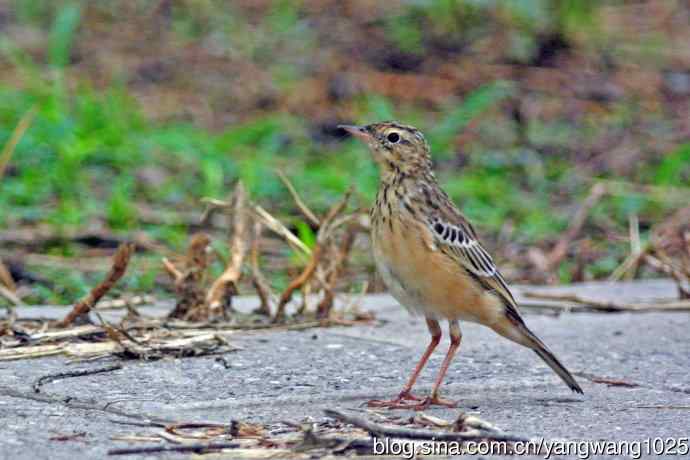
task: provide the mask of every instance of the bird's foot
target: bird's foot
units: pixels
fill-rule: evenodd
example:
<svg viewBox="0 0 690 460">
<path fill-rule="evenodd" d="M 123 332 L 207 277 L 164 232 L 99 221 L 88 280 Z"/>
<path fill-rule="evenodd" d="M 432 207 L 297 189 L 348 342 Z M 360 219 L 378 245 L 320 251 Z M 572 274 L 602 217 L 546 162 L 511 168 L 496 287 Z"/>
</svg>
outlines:
<svg viewBox="0 0 690 460">
<path fill-rule="evenodd" d="M 416 404 L 410 404 L 405 401 L 423 401 L 423 398 L 414 395 L 408 390 L 403 390 L 397 397 L 391 400 L 371 400 L 367 402 L 368 407 L 388 408 L 393 409 L 406 409 Z"/>
<path fill-rule="evenodd" d="M 412 410 L 419 411 L 428 409 L 431 406 L 436 405 L 445 407 L 449 408 L 453 408 L 457 407 L 457 402 L 448 400 L 441 398 L 437 395 L 431 395 L 426 398 L 417 404 L 409 405 L 408 408 Z"/>
</svg>

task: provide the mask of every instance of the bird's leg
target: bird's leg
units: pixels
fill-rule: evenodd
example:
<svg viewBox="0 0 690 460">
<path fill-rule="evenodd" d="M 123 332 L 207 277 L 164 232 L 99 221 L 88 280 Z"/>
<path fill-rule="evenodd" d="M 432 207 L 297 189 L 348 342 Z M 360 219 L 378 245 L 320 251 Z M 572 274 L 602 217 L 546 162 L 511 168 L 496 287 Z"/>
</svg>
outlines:
<svg viewBox="0 0 690 460">
<path fill-rule="evenodd" d="M 411 391 L 418 377 L 434 350 L 440 342 L 442 335 L 442 331 L 438 321 L 430 318 L 426 318 L 427 325 L 431 336 L 431 340 L 424 353 L 415 368 L 408 381 L 399 394 L 398 397 L 392 400 L 372 400 L 368 402 L 368 406 L 373 407 L 407 408 L 410 406 L 402 401 L 422 401 L 422 399 L 412 394 Z"/>
<path fill-rule="evenodd" d="M 450 322 L 449 332 L 450 334 L 450 345 L 447 353 L 445 357 L 430 396 L 425 399 L 421 403 L 414 406 L 414 410 L 422 410 L 427 408 L 432 405 L 440 405 L 448 407 L 456 407 L 456 402 L 445 400 L 439 397 L 439 389 L 443 382 L 444 378 L 449 366 L 453 359 L 460 345 L 462 336 L 457 319 Z"/>
</svg>

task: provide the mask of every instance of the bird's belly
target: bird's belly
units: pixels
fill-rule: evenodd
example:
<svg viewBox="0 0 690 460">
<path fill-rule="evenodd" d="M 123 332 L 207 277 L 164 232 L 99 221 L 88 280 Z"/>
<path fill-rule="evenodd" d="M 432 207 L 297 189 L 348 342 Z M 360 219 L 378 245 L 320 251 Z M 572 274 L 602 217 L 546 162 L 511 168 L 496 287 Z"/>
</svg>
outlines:
<svg viewBox="0 0 690 460">
<path fill-rule="evenodd" d="M 399 237 L 383 238 L 373 238 L 373 247 L 377 268 L 384 282 L 393 296 L 412 313 L 437 318 L 466 320 L 489 325 L 494 322 L 502 311 L 500 304 L 493 295 L 486 293 L 469 277 L 462 266 L 436 250 L 428 247 L 410 228 L 409 234 L 403 234 Z"/>
<path fill-rule="evenodd" d="M 424 306 L 424 299 L 416 292 L 410 289 L 408 284 L 396 274 L 394 270 L 386 260 L 377 257 L 376 260 L 377 269 L 384 283 L 393 297 L 412 314 L 421 314 L 428 315 L 427 311 Z"/>
</svg>

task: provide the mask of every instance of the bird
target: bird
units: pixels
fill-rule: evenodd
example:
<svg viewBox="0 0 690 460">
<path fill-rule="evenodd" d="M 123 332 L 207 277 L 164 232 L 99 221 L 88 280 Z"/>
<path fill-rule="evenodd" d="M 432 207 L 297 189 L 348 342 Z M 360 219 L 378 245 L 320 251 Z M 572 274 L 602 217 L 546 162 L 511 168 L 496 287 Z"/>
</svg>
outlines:
<svg viewBox="0 0 690 460">
<path fill-rule="evenodd" d="M 363 126 L 338 125 L 343 130 L 366 144 L 379 170 L 379 184 L 375 201 L 370 211 L 372 249 L 377 270 L 392 296 L 410 312 L 424 317 L 431 337 L 430 342 L 399 395 L 391 400 L 374 400 L 367 402 L 370 407 L 396 408 L 421 410 L 433 405 L 456 407 L 457 403 L 441 397 L 439 391 L 449 366 L 459 348 L 462 337 L 460 321 L 474 322 L 488 327 L 500 335 L 532 350 L 575 392 L 582 394 L 582 389 L 573 376 L 539 338 L 529 329 L 520 313 L 515 299 L 491 256 L 483 246 L 472 224 L 458 209 L 440 186 L 433 171 L 430 148 L 423 134 L 414 127 L 394 121 L 384 121 Z M 422 398 L 412 394 L 413 386 L 442 337 L 441 322 L 449 321 L 450 344 L 429 396 Z"/>
</svg>

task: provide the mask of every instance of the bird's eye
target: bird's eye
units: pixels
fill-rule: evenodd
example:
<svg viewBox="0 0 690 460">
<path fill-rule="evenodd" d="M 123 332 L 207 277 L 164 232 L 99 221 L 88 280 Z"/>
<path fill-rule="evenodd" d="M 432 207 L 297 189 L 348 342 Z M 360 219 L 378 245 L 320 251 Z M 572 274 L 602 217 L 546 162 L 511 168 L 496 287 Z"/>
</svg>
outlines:
<svg viewBox="0 0 690 460">
<path fill-rule="evenodd" d="M 389 134 L 388 133 L 387 139 L 389 142 L 394 143 L 398 142 L 400 138 L 399 134 L 398 134 L 394 132 Z"/>
</svg>

